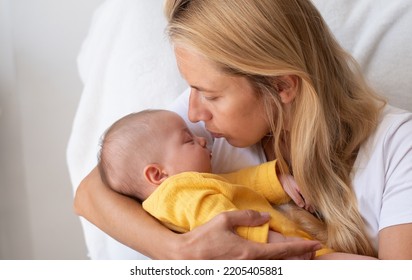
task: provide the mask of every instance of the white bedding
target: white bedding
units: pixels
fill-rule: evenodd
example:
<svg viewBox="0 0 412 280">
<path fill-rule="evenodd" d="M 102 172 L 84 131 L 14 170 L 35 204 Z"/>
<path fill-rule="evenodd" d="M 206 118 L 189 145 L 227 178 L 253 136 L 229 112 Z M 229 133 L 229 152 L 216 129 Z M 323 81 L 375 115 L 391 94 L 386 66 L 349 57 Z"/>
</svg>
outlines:
<svg viewBox="0 0 412 280">
<path fill-rule="evenodd" d="M 185 84 L 178 73 L 169 43 L 164 33 L 165 22 L 162 12 L 162 0 L 141 1 L 129 0 L 106 0 L 95 13 L 88 36 L 85 40 L 78 58 L 79 73 L 84 84 L 84 88 L 74 123 L 67 151 L 67 160 L 74 191 L 82 179 L 96 165 L 99 138 L 103 132 L 113 121 L 130 112 L 150 108 L 164 108 L 186 88 Z M 313 0 L 340 42 L 360 63 L 362 68 L 374 87 L 388 98 L 391 104 L 403 108 L 412 110 L 412 54 L 410 50 L 412 43 L 412 1 L 408 0 Z M 84 219 L 81 219 L 90 259 L 136 259 L 145 257 L 112 239 Z"/>
<path fill-rule="evenodd" d="M 376 90 L 388 98 L 392 105 L 405 109 L 412 110 L 412 11 L 412 0 L 394 0 L 390 1 L 384 0 L 314 0 L 315 3 L 340 43 L 357 59 L 369 80 Z"/>
<path fill-rule="evenodd" d="M 169 42 L 164 33 L 165 21 L 163 17 L 161 0 L 142 1 L 130 0 L 106 0 L 94 14 L 89 33 L 84 42 L 78 58 L 78 65 L 80 76 L 84 84 L 84 88 L 75 118 L 67 152 L 67 160 L 74 191 L 90 170 L 96 165 L 99 139 L 106 128 L 116 120 L 125 114 L 151 107 L 164 107 L 183 91 L 185 86 L 177 70 Z M 138 253 L 122 245 L 105 234 L 85 219 L 80 218 L 90 259 L 130 259 L 145 258 Z"/>
</svg>

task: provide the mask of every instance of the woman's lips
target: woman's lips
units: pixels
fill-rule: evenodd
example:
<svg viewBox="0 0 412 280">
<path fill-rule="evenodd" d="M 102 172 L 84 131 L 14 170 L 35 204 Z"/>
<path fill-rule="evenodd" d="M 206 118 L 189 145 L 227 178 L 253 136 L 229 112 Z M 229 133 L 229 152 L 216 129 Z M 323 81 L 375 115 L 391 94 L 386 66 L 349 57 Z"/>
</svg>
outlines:
<svg viewBox="0 0 412 280">
<path fill-rule="evenodd" d="M 220 133 L 217 132 L 211 129 L 209 129 L 209 128 L 206 124 L 206 127 L 205 127 L 208 132 L 213 136 L 211 137 L 218 138 L 224 138 L 224 134 Z"/>
<path fill-rule="evenodd" d="M 222 138 L 225 136 L 223 134 L 217 133 L 210 131 L 209 131 L 211 135 L 215 138 Z"/>
</svg>

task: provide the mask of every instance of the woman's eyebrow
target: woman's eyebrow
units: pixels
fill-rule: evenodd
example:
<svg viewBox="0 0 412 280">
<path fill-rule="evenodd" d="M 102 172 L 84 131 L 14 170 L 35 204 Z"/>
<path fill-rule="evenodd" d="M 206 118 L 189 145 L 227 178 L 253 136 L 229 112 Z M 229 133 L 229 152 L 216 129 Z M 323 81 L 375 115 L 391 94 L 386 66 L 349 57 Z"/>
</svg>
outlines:
<svg viewBox="0 0 412 280">
<path fill-rule="evenodd" d="M 200 86 L 190 85 L 190 87 L 198 91 L 209 92 L 215 92 L 215 90 L 207 89 L 203 87 Z"/>
</svg>

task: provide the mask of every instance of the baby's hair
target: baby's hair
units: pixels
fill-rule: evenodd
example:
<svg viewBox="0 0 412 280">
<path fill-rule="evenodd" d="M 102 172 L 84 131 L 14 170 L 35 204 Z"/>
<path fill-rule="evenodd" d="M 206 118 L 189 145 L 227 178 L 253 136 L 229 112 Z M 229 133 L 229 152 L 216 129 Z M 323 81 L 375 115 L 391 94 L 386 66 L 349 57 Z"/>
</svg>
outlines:
<svg viewBox="0 0 412 280">
<path fill-rule="evenodd" d="M 143 195 L 141 191 L 141 186 L 145 186 L 146 182 L 143 177 L 143 170 L 145 165 L 156 159 L 159 152 L 159 148 L 156 139 L 158 140 L 156 127 L 157 117 L 161 113 L 168 112 L 165 110 L 157 110 L 149 109 L 138 112 L 129 114 L 114 122 L 106 131 L 103 135 L 100 142 L 100 150 L 98 156 L 98 166 L 102 181 L 108 186 L 117 192 L 143 201 Z"/>
</svg>

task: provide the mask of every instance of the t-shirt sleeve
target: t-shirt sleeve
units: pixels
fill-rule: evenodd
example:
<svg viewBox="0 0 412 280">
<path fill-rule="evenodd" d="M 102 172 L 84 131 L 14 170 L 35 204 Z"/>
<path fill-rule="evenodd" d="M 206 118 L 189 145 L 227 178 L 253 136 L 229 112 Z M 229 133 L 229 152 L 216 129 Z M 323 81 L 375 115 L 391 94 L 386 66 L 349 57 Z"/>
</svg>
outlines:
<svg viewBox="0 0 412 280">
<path fill-rule="evenodd" d="M 382 199 L 382 205 L 379 224 L 379 229 L 394 225 L 408 223 L 412 223 L 412 116 L 401 124 L 393 127 L 386 136 L 384 148 L 385 172 L 385 186 Z"/>
</svg>

